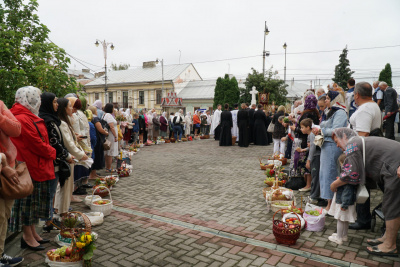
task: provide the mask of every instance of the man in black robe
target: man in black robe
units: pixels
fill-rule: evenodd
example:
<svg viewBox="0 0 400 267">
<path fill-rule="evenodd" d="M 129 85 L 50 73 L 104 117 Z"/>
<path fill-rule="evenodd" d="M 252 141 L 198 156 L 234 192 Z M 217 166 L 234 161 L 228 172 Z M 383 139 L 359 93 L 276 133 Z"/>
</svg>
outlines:
<svg viewBox="0 0 400 267">
<path fill-rule="evenodd" d="M 220 131 L 221 131 L 220 135 L 219 144 L 221 146 L 232 146 L 232 138 L 231 129 L 233 126 L 232 116 L 230 111 L 229 110 L 229 104 L 225 104 L 224 106 L 225 110 L 221 113 L 221 121 L 220 125 L 221 127 Z"/>
<path fill-rule="evenodd" d="M 246 108 L 246 104 L 243 103 L 241 106 L 241 110 L 239 112 L 238 110 L 237 119 L 237 123 L 239 130 L 239 146 L 242 147 L 248 147 L 249 145 L 249 113 L 247 109 Z"/>
<path fill-rule="evenodd" d="M 253 143 L 254 141 L 254 115 L 256 107 L 256 105 L 252 103 L 251 108 L 248 112 L 249 116 L 249 144 Z"/>
<path fill-rule="evenodd" d="M 264 146 L 270 144 L 268 143 L 267 130 L 266 125 L 268 124 L 268 120 L 266 115 L 264 112 L 261 104 L 258 105 L 258 109 L 254 114 L 254 144 L 256 145 L 260 145 Z"/>
</svg>

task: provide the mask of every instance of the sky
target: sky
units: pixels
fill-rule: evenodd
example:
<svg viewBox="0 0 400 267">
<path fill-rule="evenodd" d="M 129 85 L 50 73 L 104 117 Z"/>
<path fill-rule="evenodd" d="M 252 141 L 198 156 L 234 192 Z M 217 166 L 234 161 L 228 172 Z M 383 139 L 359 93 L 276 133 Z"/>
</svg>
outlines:
<svg viewBox="0 0 400 267">
<path fill-rule="evenodd" d="M 40 19 L 51 31 L 49 38 L 86 66 L 72 59 L 70 67 L 77 69 L 89 67 L 93 71 L 101 71 L 104 65 L 103 49 L 94 45 L 96 39 L 105 40 L 114 44 L 115 50 L 108 49 L 107 63 L 127 63 L 132 67 L 141 66 L 142 62 L 163 59 L 165 64 L 193 63 L 203 80 L 214 79 L 227 73 L 232 74 L 239 78 L 245 78 L 252 68 L 262 72 L 262 54 L 264 42 L 264 24 L 266 20 L 270 32 L 265 38 L 265 48 L 271 55 L 266 58 L 266 69 L 273 67 L 278 73 L 279 78 L 284 79 L 285 58 L 283 44 L 287 44 L 286 66 L 287 70 L 286 79 L 309 84 L 312 79 L 325 86 L 330 83 L 342 49 L 347 45 L 349 52 L 350 68 L 355 71 L 356 82 L 361 80 L 370 82 L 376 80 L 387 62 L 392 66 L 394 86 L 400 88 L 400 0 L 334 0 L 265 0 L 261 1 L 243 0 L 156 0 L 139 1 L 135 0 L 71 0 L 67 1 L 53 0 L 38 0 L 39 4 L 38 14 Z M 302 52 L 331 51 L 338 50 L 333 52 L 307 53 Z M 360 48 L 373 48 L 375 49 L 352 50 Z"/>
</svg>

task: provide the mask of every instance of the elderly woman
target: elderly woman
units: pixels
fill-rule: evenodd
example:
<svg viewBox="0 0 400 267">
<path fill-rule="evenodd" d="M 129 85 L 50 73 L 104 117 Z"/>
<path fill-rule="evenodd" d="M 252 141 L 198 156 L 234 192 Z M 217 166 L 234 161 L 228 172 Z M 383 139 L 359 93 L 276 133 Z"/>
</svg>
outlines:
<svg viewBox="0 0 400 267">
<path fill-rule="evenodd" d="M 161 117 L 160 118 L 160 134 L 162 138 L 166 138 L 167 134 L 168 124 L 168 120 L 166 116 L 168 114 L 165 112 L 163 112 Z"/>
<path fill-rule="evenodd" d="M 102 110 L 103 106 L 102 108 L 102 104 L 101 100 L 96 100 L 93 104 L 94 108 L 95 106 L 97 110 L 97 115 L 101 120 L 103 116 L 104 115 L 104 111 Z"/>
<path fill-rule="evenodd" d="M 2 101 L 0 101 L 0 171 L 3 176 L 14 184 L 18 184 L 18 175 L 14 169 L 15 165 L 15 160 L 17 156 L 17 150 L 9 137 L 18 137 L 21 133 L 21 124 L 8 109 Z M 16 265 L 23 261 L 22 257 L 14 258 L 5 254 L 4 253 L 4 248 L 8 224 L 8 220 L 10 217 L 12 207 L 14 203 L 14 200 L 3 199 L 0 195 L 0 256 L 0 262 L 11 265 L 11 264 Z"/>
<path fill-rule="evenodd" d="M 46 219 L 50 217 L 50 180 L 55 179 L 54 165 L 53 162 L 56 158 L 56 151 L 49 143 L 49 139 L 47 129 L 44 120 L 38 117 L 41 101 L 39 89 L 31 86 L 26 86 L 17 90 L 15 98 L 16 102 L 10 110 L 15 117 L 21 124 L 21 135 L 10 138 L 17 149 L 17 160 L 26 162 L 28 170 L 31 176 L 34 187 L 33 193 L 29 196 L 23 199 L 16 200 L 13 208 L 12 215 L 11 228 L 14 232 L 23 228 L 23 235 L 21 239 L 21 247 L 33 250 L 42 250 L 46 249 L 41 244 L 50 242 L 38 236 L 35 227 L 40 218 Z"/>
<path fill-rule="evenodd" d="M 147 127 L 148 131 L 147 134 L 147 139 L 151 141 L 153 138 L 153 115 L 151 111 L 152 110 L 149 110 L 146 116 L 147 116 Z"/>
<path fill-rule="evenodd" d="M 108 135 L 108 139 L 111 143 L 111 147 L 110 150 L 106 151 L 105 154 L 105 159 L 106 171 L 109 172 L 117 172 L 111 168 L 112 162 L 112 158 L 117 156 L 118 154 L 118 133 L 117 122 L 113 116 L 112 117 L 113 110 L 114 112 L 113 104 L 109 103 L 105 106 L 104 110 L 105 114 L 104 119 L 110 127 L 110 132 L 112 133 Z"/>
<path fill-rule="evenodd" d="M 328 91 L 326 98 L 326 104 L 329 109 L 326 120 L 321 123 L 320 128 L 313 128 L 313 132 L 316 136 L 322 134 L 324 138 L 324 142 L 321 148 L 320 165 L 320 197 L 328 201 L 328 204 L 325 210 L 329 211 L 334 193 L 330 189 L 330 185 L 335 181 L 338 174 L 337 163 L 338 158 L 342 152 L 335 144 L 332 138 L 332 133 L 334 129 L 347 126 L 347 114 L 343 96 L 339 92 L 333 91 Z"/>
<path fill-rule="evenodd" d="M 139 121 L 138 119 L 139 125 L 139 142 L 145 143 L 146 141 L 147 143 L 147 117 L 145 114 L 145 109 L 141 109 L 143 110 L 140 110 Z"/>
<path fill-rule="evenodd" d="M 152 118 L 153 122 L 153 138 L 154 142 L 156 142 L 159 135 L 160 127 L 160 120 L 156 112 L 155 111 L 152 115 L 153 119 Z"/>
<path fill-rule="evenodd" d="M 185 117 L 185 135 L 186 137 L 190 135 L 191 131 L 191 127 L 192 123 L 191 113 L 189 112 L 188 111 Z"/>
<path fill-rule="evenodd" d="M 367 247 L 367 252 L 374 255 L 383 256 L 391 256 L 398 257 L 398 252 L 396 246 L 396 240 L 400 225 L 400 194 L 400 157 L 398 151 L 400 151 L 400 144 L 396 141 L 378 137 L 372 137 L 364 138 L 364 145 L 362 137 L 357 136 L 356 132 L 348 128 L 339 128 L 332 131 L 332 138 L 341 151 L 345 151 L 346 157 L 344 164 L 349 167 L 347 172 L 360 177 L 361 184 L 372 181 L 384 185 L 384 190 L 382 206 L 382 210 L 385 217 L 386 231 L 382 237 L 374 240 L 369 239 L 367 242 L 371 247 Z M 330 185 L 331 191 L 336 191 L 338 187 L 344 184 L 342 175 Z M 362 158 L 365 157 L 365 162 Z"/>
</svg>

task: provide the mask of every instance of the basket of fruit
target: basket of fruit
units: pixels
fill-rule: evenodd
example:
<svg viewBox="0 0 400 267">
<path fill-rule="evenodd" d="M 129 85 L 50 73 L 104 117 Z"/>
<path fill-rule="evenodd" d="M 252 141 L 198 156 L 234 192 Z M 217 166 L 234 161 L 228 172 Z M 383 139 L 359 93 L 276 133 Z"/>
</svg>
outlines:
<svg viewBox="0 0 400 267">
<path fill-rule="evenodd" d="M 82 262 L 81 255 L 78 253 L 74 252 L 73 247 L 69 246 L 63 246 L 63 247 L 56 249 L 49 250 L 46 254 L 47 257 L 46 257 L 45 261 L 49 266 L 54 267 L 80 267 L 82 266 Z"/>
<path fill-rule="evenodd" d="M 106 190 L 104 185 L 100 185 L 96 186 L 96 184 L 93 188 L 93 194 L 96 195 L 97 195 L 103 198 L 104 197 L 108 196 L 110 191 L 108 188 Z"/>
<path fill-rule="evenodd" d="M 302 217 L 304 212 L 302 208 L 298 208 L 294 206 L 289 206 L 288 209 L 284 209 L 283 212 L 284 213 L 290 213 L 292 212 L 297 214 Z"/>
<path fill-rule="evenodd" d="M 170 143 L 170 139 L 165 139 L 165 143 Z"/>
<path fill-rule="evenodd" d="M 273 200 L 275 201 L 271 201 L 271 210 L 274 212 L 276 212 L 280 210 L 284 210 L 290 208 L 288 207 L 294 205 L 294 201 L 290 200 L 291 201 L 277 200 Z"/>
<path fill-rule="evenodd" d="M 113 207 L 113 203 L 110 190 L 106 187 L 104 186 L 99 186 L 98 190 L 101 187 L 105 188 L 109 192 L 110 200 L 105 200 L 103 199 L 98 201 L 94 201 L 93 197 L 92 200 L 90 207 L 93 212 L 101 212 L 105 215 L 104 216 L 110 215 Z M 92 194 L 92 198 L 95 191 L 95 189 Z"/>
<path fill-rule="evenodd" d="M 87 196 L 86 196 L 84 201 L 85 205 L 90 206 L 90 205 L 92 201 L 92 197 L 93 196 L 89 195 Z M 98 196 L 99 195 L 94 195 L 93 197 L 95 201 L 102 200 L 102 197 Z"/>
<path fill-rule="evenodd" d="M 273 169 L 274 168 L 274 164 L 269 163 L 271 162 L 265 163 L 263 163 L 263 159 L 265 159 L 265 157 L 259 157 L 260 166 L 261 170 Z"/>
<path fill-rule="evenodd" d="M 287 221 L 282 221 L 282 219 L 275 219 L 276 213 L 280 212 L 283 219 L 283 210 L 277 210 L 273 216 L 273 233 L 278 243 L 288 245 L 294 245 L 299 237 L 300 237 L 301 226 L 301 222 L 300 218 L 296 213 L 297 221 L 295 218 L 291 218 Z"/>
<path fill-rule="evenodd" d="M 183 137 L 182 136 L 181 141 L 185 142 L 189 140 L 188 139 Z"/>
<path fill-rule="evenodd" d="M 83 232 L 91 232 L 91 223 L 88 217 L 84 214 L 80 212 L 72 211 L 63 216 L 61 220 L 61 226 L 60 235 L 64 238 L 73 238 L 77 236 Z"/>
</svg>

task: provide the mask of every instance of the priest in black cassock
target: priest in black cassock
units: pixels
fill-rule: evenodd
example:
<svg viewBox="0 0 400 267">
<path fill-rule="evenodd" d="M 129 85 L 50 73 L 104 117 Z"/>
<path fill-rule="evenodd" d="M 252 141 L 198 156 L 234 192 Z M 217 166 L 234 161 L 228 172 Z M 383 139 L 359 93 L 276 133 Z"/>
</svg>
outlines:
<svg viewBox="0 0 400 267">
<path fill-rule="evenodd" d="M 256 107 L 256 105 L 254 104 L 252 104 L 251 107 L 248 112 L 249 114 L 249 144 L 254 142 L 254 115 Z"/>
<path fill-rule="evenodd" d="M 220 127 L 221 125 L 220 134 L 219 145 L 222 146 L 232 146 L 232 138 L 231 129 L 233 126 L 232 115 L 230 111 L 229 110 L 229 104 L 225 104 L 224 107 L 225 110 L 221 113 L 221 120 Z"/>
<path fill-rule="evenodd" d="M 260 145 L 265 146 L 269 144 L 268 142 L 267 131 L 266 124 L 267 126 L 268 121 L 267 117 L 263 110 L 263 108 L 261 104 L 258 105 L 258 109 L 254 114 L 254 144 L 256 145 Z"/>
<path fill-rule="evenodd" d="M 247 109 L 246 108 L 246 104 L 243 103 L 241 106 L 241 110 L 239 112 L 238 110 L 237 118 L 237 122 L 239 130 L 239 146 L 242 147 L 248 147 L 249 145 L 249 114 Z"/>
</svg>

